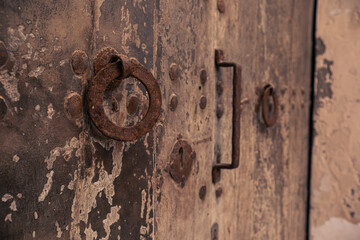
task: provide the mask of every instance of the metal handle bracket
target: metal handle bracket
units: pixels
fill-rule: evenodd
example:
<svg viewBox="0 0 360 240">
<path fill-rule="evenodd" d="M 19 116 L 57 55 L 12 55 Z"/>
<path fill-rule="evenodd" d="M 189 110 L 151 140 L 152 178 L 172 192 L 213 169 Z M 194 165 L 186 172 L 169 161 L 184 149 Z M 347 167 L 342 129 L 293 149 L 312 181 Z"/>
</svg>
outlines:
<svg viewBox="0 0 360 240">
<path fill-rule="evenodd" d="M 224 54 L 222 50 L 215 50 L 215 63 L 217 67 L 233 67 L 233 115 L 232 122 L 233 126 L 232 131 L 232 160 L 230 164 L 224 164 L 219 163 L 214 165 L 212 171 L 212 175 L 213 183 L 217 183 L 220 179 L 220 173 L 221 169 L 234 169 L 239 166 L 240 154 L 240 124 L 241 102 L 241 67 L 239 64 L 232 62 L 224 62 Z"/>
</svg>

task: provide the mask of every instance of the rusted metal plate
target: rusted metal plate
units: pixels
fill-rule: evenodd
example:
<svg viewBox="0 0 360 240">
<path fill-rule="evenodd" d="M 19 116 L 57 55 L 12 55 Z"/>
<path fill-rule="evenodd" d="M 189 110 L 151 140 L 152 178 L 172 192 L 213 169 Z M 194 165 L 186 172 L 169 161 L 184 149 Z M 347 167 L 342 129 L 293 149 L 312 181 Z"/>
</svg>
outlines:
<svg viewBox="0 0 360 240">
<path fill-rule="evenodd" d="M 184 140 L 178 140 L 175 144 L 171 153 L 170 158 L 170 163 L 169 172 L 174 181 L 180 184 L 181 187 L 184 187 L 185 183 L 191 172 L 194 160 L 195 160 L 196 154 L 197 153 L 193 152 L 191 147 L 189 143 Z"/>
</svg>

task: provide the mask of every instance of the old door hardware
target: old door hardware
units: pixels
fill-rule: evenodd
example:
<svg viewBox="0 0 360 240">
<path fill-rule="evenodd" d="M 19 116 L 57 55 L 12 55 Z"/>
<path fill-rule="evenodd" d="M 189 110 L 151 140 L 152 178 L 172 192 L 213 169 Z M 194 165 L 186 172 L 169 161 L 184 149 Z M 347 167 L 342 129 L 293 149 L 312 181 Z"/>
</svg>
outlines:
<svg viewBox="0 0 360 240">
<path fill-rule="evenodd" d="M 146 134 L 155 124 L 160 114 L 161 106 L 161 94 L 159 86 L 151 73 L 134 58 L 129 58 L 126 56 L 118 54 L 108 47 L 97 60 L 94 65 L 96 75 L 95 76 L 89 85 L 87 95 L 88 111 L 92 120 L 98 129 L 106 136 L 116 140 L 131 141 Z M 119 81 L 129 77 L 133 77 L 140 81 L 145 87 L 149 95 L 149 106 L 145 117 L 136 125 L 129 127 L 124 127 L 118 126 L 111 122 L 105 113 L 103 103 L 103 97 L 108 85 L 114 81 Z"/>
<path fill-rule="evenodd" d="M 261 104 L 262 114 L 265 125 L 269 127 L 273 126 L 276 122 L 278 114 L 278 99 L 275 90 L 271 84 L 267 84 L 264 88 L 261 100 Z M 271 96 L 273 101 L 273 105 L 268 104 L 270 95 Z M 269 111 L 272 110 L 272 116 L 270 117 Z"/>
<path fill-rule="evenodd" d="M 240 124 L 241 102 L 241 68 L 239 64 L 232 62 L 226 62 L 222 59 L 224 59 L 224 54 L 222 50 L 215 50 L 215 63 L 217 67 L 233 67 L 233 117 L 232 122 L 233 126 L 232 133 L 232 162 L 229 164 L 224 164 L 218 163 L 214 165 L 212 171 L 212 175 L 213 183 L 219 182 L 220 178 L 220 169 L 234 169 L 239 166 L 240 150 Z"/>
<path fill-rule="evenodd" d="M 196 153 L 192 151 L 192 149 L 190 145 L 187 141 L 179 139 L 175 144 L 172 151 L 170 155 L 170 160 L 169 173 L 175 182 L 179 183 L 181 187 L 184 187 L 185 183 L 191 172 L 192 166 L 194 161 L 196 157 Z"/>
<path fill-rule="evenodd" d="M 218 240 L 218 223 L 214 223 L 211 228 L 211 240 Z"/>
</svg>

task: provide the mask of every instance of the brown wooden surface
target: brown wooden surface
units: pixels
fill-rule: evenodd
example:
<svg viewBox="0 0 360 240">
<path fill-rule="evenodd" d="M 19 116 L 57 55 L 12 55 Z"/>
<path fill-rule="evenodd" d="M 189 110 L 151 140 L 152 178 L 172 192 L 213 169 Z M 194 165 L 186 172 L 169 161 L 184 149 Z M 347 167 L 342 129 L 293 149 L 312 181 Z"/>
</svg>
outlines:
<svg viewBox="0 0 360 240">
<path fill-rule="evenodd" d="M 0 40 L 4 42 L 10 57 L 8 64 L 1 69 L 0 93 L 8 107 L 8 113 L 1 122 L 0 161 L 1 196 L 0 233 L 3 239 L 124 239 L 211 239 L 211 226 L 218 223 L 218 239 L 304 239 L 305 234 L 309 104 L 310 88 L 311 36 L 313 1 L 224 1 L 225 12 L 220 14 L 215 0 L 193 1 L 84 1 L 78 0 L 71 3 L 57 3 L 22 1 L 7 1 L 1 4 Z M 160 119 L 152 131 L 135 142 L 118 142 L 102 137 L 91 124 L 87 114 L 77 123 L 68 119 L 64 111 L 64 98 L 75 91 L 82 95 L 93 75 L 93 60 L 98 51 L 105 46 L 113 47 L 120 53 L 136 58 L 152 72 L 160 85 L 163 99 Z M 221 151 L 221 163 L 230 163 L 232 120 L 232 73 L 230 69 L 215 69 L 214 56 L 215 49 L 223 49 L 226 60 L 239 63 L 242 67 L 242 77 L 241 152 L 239 169 L 221 171 L 221 180 L 214 186 L 211 176 L 212 165 L 216 162 L 215 152 Z M 137 123 L 146 110 L 149 98 L 143 86 L 133 79 L 125 80 L 116 90 L 105 94 L 105 111 L 115 123 L 126 125 Z M 172 148 L 178 138 L 185 139 L 196 153 L 190 176 L 182 187 L 171 178 L 168 172 Z M 273 84 L 279 97 L 279 118 L 275 126 L 268 128 L 262 123 L 258 109 L 259 97 L 256 90 L 264 81 Z M 81 77 L 74 74 L 69 63 L 74 50 L 83 50 L 89 57 L 89 66 Z M 132 96 L 140 101 L 139 114 L 129 115 L 125 109 Z M 169 71 L 172 63 L 176 63 L 181 73 L 175 81 L 170 80 Z M 179 103 L 175 111 L 170 111 L 168 104 L 172 93 L 177 95 Z M 215 113 L 218 102 L 224 104 L 224 116 L 218 121 Z M 207 71 L 207 81 L 203 86 L 200 82 L 200 72 L 203 68 Z M 216 82 L 222 80 L 224 91 L 220 97 L 216 92 Z M 199 189 L 206 185 L 206 193 L 203 201 L 199 196 Z M 207 98 L 206 108 L 201 109 L 199 103 L 202 96 Z M 215 192 L 221 188 L 223 193 L 218 198 Z"/>
<path fill-rule="evenodd" d="M 219 239 L 304 239 L 306 217 L 308 130 L 310 85 L 311 36 L 313 1 L 263 1 L 257 2 L 241 1 L 225 2 L 225 13 L 219 14 L 216 1 L 201 1 L 196 3 L 187 2 L 177 3 L 173 8 L 169 8 L 170 2 L 164 2 L 160 4 L 159 44 L 161 48 L 160 72 L 163 72 L 165 88 L 177 93 L 183 101 L 180 108 L 174 113 L 169 112 L 164 125 L 165 132 L 157 159 L 157 168 L 165 169 L 168 159 L 168 155 L 176 136 L 180 134 L 193 143 L 197 156 L 198 167 L 182 189 L 176 185 L 166 173 L 163 175 L 164 181 L 161 190 L 161 201 L 155 211 L 157 236 L 161 239 L 210 239 L 210 227 L 216 222 L 219 227 Z M 214 150 L 218 144 L 221 149 L 222 162 L 230 162 L 231 152 L 231 134 L 232 74 L 230 70 L 216 71 L 214 64 L 214 48 L 219 48 L 224 50 L 226 60 L 237 62 L 242 66 L 242 80 L 243 98 L 249 99 L 243 106 L 241 118 L 241 154 L 239 169 L 222 171 L 221 181 L 214 186 L 211 182 L 211 167 L 215 162 Z M 274 85 L 279 97 L 280 107 L 279 119 L 273 128 L 267 128 L 259 122 L 259 116 L 255 106 L 260 102 L 255 89 L 264 82 L 269 82 Z M 173 60 L 182 66 L 183 71 L 180 83 L 173 83 L 167 79 L 167 68 Z M 223 116 L 219 122 L 215 117 L 216 102 L 222 101 L 225 108 Z M 208 71 L 208 82 L 199 90 L 200 82 L 199 76 L 201 67 Z M 224 84 L 224 92 L 220 100 L 215 93 L 215 84 L 220 78 Z M 197 105 L 202 94 L 206 95 L 209 103 L 204 111 L 199 110 Z M 204 202 L 198 196 L 200 188 L 205 185 L 207 190 Z M 222 196 L 216 199 L 215 190 L 221 187 L 223 191 Z"/>
</svg>

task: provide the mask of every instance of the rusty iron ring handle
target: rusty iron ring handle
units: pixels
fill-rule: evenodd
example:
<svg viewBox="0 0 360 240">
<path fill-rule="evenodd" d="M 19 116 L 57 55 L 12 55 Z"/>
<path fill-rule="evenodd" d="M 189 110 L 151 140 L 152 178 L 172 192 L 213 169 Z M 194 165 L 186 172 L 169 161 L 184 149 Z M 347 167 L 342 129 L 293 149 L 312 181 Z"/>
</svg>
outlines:
<svg viewBox="0 0 360 240">
<path fill-rule="evenodd" d="M 113 56 L 113 62 L 108 64 L 98 72 L 89 85 L 87 95 L 88 111 L 92 120 L 98 129 L 106 136 L 116 140 L 131 141 L 146 134 L 155 124 L 160 114 L 161 106 L 161 94 L 159 86 L 151 72 L 149 71 L 135 59 L 118 54 Z M 133 77 L 140 81 L 145 87 L 149 95 L 149 106 L 145 117 L 136 125 L 129 127 L 121 127 L 114 124 L 105 114 L 103 103 L 103 97 L 107 87 L 112 81 L 119 81 L 129 77 Z"/>
<path fill-rule="evenodd" d="M 278 99 L 274 88 L 273 88 L 270 84 L 265 87 L 261 102 L 262 104 L 262 114 L 264 121 L 265 125 L 269 127 L 273 126 L 276 122 L 278 113 Z M 269 110 L 267 106 L 268 99 L 271 95 L 272 98 L 274 103 L 273 111 L 273 115 L 271 119 L 269 116 Z"/>
<path fill-rule="evenodd" d="M 220 169 L 234 169 L 239 166 L 240 154 L 240 125 L 241 103 L 241 67 L 239 64 L 232 62 L 226 62 L 222 59 L 224 59 L 224 55 L 222 50 L 215 50 L 215 63 L 217 67 L 232 67 L 233 69 L 233 117 L 232 121 L 233 125 L 232 132 L 232 162 L 229 164 L 221 164 L 219 163 L 214 165 L 212 172 L 213 183 L 219 181 L 220 173 Z"/>
</svg>

